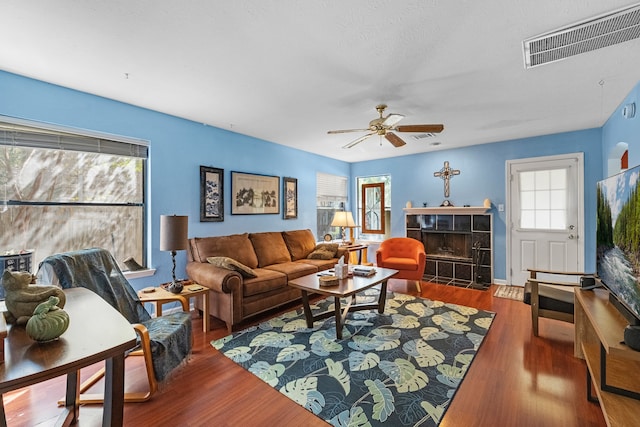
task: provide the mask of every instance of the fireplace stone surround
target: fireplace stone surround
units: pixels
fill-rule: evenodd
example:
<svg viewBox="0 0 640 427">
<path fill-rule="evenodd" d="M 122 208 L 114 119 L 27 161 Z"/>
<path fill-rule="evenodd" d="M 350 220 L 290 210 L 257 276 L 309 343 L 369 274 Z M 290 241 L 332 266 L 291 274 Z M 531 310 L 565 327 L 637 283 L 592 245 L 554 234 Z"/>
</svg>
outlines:
<svg viewBox="0 0 640 427">
<path fill-rule="evenodd" d="M 485 207 L 436 207 L 434 208 L 405 208 L 406 236 L 424 242 L 427 260 L 423 277 L 425 281 L 458 286 L 486 289 L 493 282 L 493 255 L 492 251 L 493 235 L 492 215 Z"/>
</svg>

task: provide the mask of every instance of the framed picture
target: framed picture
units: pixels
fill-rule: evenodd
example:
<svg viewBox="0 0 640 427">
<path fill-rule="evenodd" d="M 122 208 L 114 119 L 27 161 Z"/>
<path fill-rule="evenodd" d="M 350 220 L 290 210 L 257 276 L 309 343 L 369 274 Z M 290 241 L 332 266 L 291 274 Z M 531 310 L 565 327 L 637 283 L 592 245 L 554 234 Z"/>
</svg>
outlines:
<svg viewBox="0 0 640 427">
<path fill-rule="evenodd" d="M 298 214 L 297 197 L 297 179 L 289 177 L 283 177 L 283 202 L 284 200 L 283 208 L 284 214 L 283 219 L 293 219 L 297 218 Z"/>
<path fill-rule="evenodd" d="M 224 221 L 224 213 L 223 180 L 224 170 L 212 167 L 200 166 L 200 222 L 219 222 Z"/>
<path fill-rule="evenodd" d="M 279 191 L 280 178 L 277 176 L 269 176 L 231 171 L 231 188 L 233 200 L 231 210 L 231 214 L 279 214 L 280 210 Z"/>
</svg>

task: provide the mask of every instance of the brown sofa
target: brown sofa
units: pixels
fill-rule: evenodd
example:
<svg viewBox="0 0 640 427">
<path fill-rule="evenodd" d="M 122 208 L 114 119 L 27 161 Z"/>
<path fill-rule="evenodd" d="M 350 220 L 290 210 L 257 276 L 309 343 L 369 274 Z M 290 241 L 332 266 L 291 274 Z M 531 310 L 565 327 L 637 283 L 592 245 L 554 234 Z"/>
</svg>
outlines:
<svg viewBox="0 0 640 427">
<path fill-rule="evenodd" d="M 224 321 L 230 333 L 236 325 L 250 317 L 300 298 L 301 294 L 299 290 L 287 286 L 288 280 L 332 268 L 344 252 L 339 247 L 331 259 L 311 259 L 307 258 L 316 248 L 316 241 L 310 229 L 293 231 L 249 233 L 189 239 L 186 271 L 189 279 L 209 288 L 210 314 Z M 226 256 L 241 265 L 244 275 L 239 271 L 214 265 L 207 259 L 213 257 L 224 260 Z M 195 307 L 202 309 L 198 298 Z M 256 277 L 247 277 L 247 273 L 253 273 Z M 317 257 L 317 252 L 310 256 Z"/>
</svg>

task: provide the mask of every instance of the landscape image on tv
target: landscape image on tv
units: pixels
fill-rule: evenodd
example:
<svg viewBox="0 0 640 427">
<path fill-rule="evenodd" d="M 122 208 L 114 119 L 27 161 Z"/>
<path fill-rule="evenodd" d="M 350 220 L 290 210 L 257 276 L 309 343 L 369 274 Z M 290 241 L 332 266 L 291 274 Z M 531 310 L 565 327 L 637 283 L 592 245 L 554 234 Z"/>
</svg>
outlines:
<svg viewBox="0 0 640 427">
<path fill-rule="evenodd" d="M 639 276 L 640 268 L 640 188 L 637 183 L 640 175 L 640 165 L 599 182 L 597 186 L 597 273 L 606 286 L 636 317 L 640 318 L 640 280 Z"/>
</svg>

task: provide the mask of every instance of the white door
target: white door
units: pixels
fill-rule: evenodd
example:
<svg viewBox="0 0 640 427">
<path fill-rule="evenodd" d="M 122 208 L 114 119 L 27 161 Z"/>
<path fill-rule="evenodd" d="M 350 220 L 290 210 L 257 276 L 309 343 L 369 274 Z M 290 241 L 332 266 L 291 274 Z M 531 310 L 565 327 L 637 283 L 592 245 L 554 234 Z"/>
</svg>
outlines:
<svg viewBox="0 0 640 427">
<path fill-rule="evenodd" d="M 528 276 L 527 268 L 532 268 L 561 271 L 583 271 L 584 265 L 583 220 L 583 153 L 575 153 L 566 155 L 507 161 L 507 204 L 509 208 L 507 212 L 507 242 L 509 258 L 507 265 L 507 283 L 514 285 L 524 285 Z"/>
</svg>

